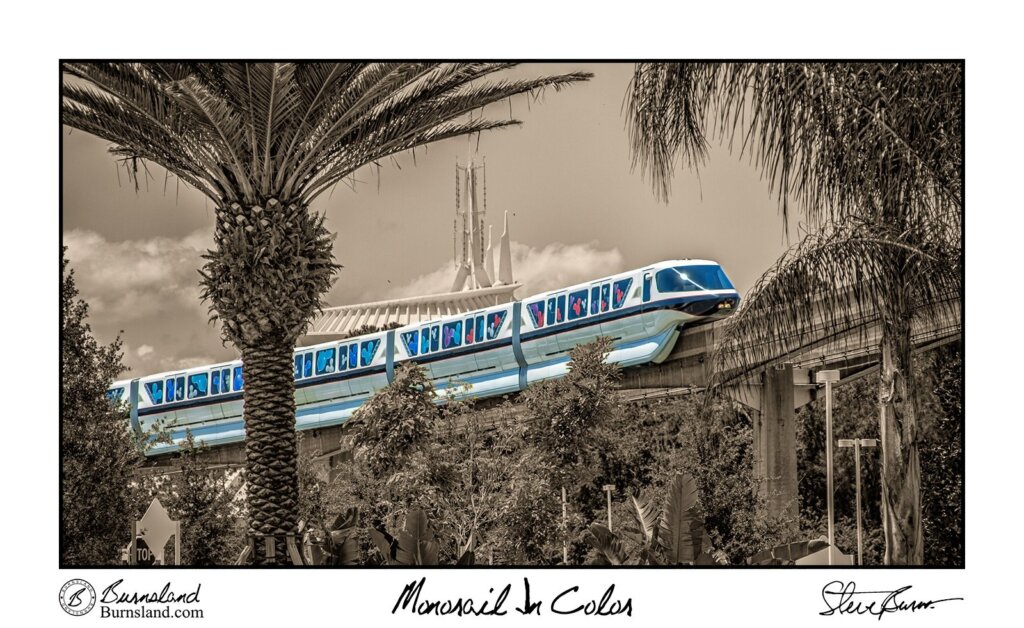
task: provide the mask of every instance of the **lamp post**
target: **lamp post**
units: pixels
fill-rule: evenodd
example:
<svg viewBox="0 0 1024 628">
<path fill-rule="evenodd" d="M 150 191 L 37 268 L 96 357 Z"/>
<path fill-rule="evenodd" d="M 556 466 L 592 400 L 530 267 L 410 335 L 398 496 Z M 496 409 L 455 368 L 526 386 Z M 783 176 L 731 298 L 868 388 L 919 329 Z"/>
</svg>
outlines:
<svg viewBox="0 0 1024 628">
<path fill-rule="evenodd" d="M 834 541 L 834 513 L 833 492 L 832 429 L 832 385 L 840 380 L 840 372 L 836 370 L 824 370 L 816 372 L 816 382 L 825 384 L 826 410 L 826 473 L 827 495 L 828 531 L 829 557 L 829 565 L 833 565 Z"/>
<path fill-rule="evenodd" d="M 612 496 L 612 492 L 615 488 L 615 484 L 607 484 L 602 487 L 605 492 L 606 492 L 607 496 L 608 525 L 609 532 L 612 530 L 612 512 L 611 508 Z"/>
<path fill-rule="evenodd" d="M 863 550 L 862 527 L 861 510 L 860 447 L 877 447 L 877 439 L 841 439 L 837 441 L 839 447 L 853 447 L 855 455 L 856 517 L 857 534 L 858 556 L 858 565 L 863 565 Z"/>
</svg>

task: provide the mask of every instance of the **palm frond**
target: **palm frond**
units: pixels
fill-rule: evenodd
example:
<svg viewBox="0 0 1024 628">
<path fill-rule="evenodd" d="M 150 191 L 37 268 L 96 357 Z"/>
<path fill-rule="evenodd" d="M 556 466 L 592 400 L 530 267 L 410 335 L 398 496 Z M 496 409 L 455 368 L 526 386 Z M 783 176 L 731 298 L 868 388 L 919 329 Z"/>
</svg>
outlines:
<svg viewBox="0 0 1024 628">
<path fill-rule="evenodd" d="M 583 73 L 483 83 L 484 78 L 513 66 L 509 63 L 165 63 L 75 64 L 65 64 L 64 122 L 113 142 L 116 154 L 156 162 L 219 203 L 259 204 L 268 198 L 305 204 L 360 167 L 408 149 L 461 134 L 476 133 L 517 123 L 513 120 L 455 122 L 461 116 L 514 95 L 552 87 L 556 89 L 591 77 Z"/>
<path fill-rule="evenodd" d="M 750 371 L 781 360 L 812 345 L 851 333 L 864 334 L 878 321 L 907 312 L 919 312 L 923 321 L 938 322 L 942 315 L 954 313 L 962 286 L 958 248 L 945 239 L 935 236 L 943 231 L 922 227 L 912 233 L 892 233 L 870 223 L 847 223 L 809 236 L 785 253 L 748 293 L 736 314 L 729 318 L 722 333 L 724 339 L 717 347 L 713 357 L 717 383 L 727 383 L 733 375 Z"/>
<path fill-rule="evenodd" d="M 628 96 L 627 111 L 634 164 L 650 180 L 659 199 L 667 200 L 676 163 L 698 169 L 706 156 L 709 135 L 734 147 L 738 139 L 740 156 L 749 156 L 776 195 L 787 221 L 791 196 L 815 226 L 868 211 L 883 215 L 955 215 L 962 212 L 961 163 L 962 66 L 951 64 L 817 63 L 773 63 L 727 64 L 694 63 L 690 64 L 638 64 Z"/>
</svg>

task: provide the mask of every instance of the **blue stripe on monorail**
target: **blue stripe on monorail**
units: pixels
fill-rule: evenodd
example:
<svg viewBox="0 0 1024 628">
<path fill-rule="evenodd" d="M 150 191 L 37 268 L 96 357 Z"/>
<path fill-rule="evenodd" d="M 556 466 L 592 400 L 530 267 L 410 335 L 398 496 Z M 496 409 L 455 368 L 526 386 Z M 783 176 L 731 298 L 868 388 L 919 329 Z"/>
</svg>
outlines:
<svg viewBox="0 0 1024 628">
<path fill-rule="evenodd" d="M 701 296 L 683 297 L 633 306 L 569 322 L 559 323 L 541 329 L 519 334 L 521 343 L 543 338 L 561 333 L 631 316 L 638 313 L 668 309 L 681 305 L 724 298 L 730 295 Z M 503 348 L 514 344 L 514 338 L 480 342 L 470 346 L 439 351 L 428 356 L 415 356 L 401 361 L 425 364 L 468 354 Z M 225 395 L 213 396 L 179 402 L 162 404 L 138 411 L 140 417 L 164 413 L 173 410 L 181 410 L 209 405 L 214 405 L 236 400 L 242 399 L 242 393 L 233 393 Z M 296 382 L 296 390 L 312 386 L 388 372 L 386 365 L 348 370 L 342 373 L 326 374 Z M 430 321 L 423 326 L 435 324 Z"/>
</svg>

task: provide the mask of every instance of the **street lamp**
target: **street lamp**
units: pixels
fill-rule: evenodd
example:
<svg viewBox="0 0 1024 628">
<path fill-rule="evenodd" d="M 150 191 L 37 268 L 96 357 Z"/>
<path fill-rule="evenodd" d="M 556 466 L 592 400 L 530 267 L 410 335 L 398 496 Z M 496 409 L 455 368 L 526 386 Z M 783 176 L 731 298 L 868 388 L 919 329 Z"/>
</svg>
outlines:
<svg viewBox="0 0 1024 628">
<path fill-rule="evenodd" d="M 607 496 L 608 525 L 609 532 L 612 530 L 612 512 L 611 508 L 612 496 L 612 492 L 615 488 L 615 484 L 607 484 L 602 487 L 605 492 L 606 492 Z"/>
<path fill-rule="evenodd" d="M 861 514 L 860 447 L 877 447 L 877 439 L 838 439 L 838 447 L 853 447 L 855 455 L 856 493 L 856 518 L 857 534 L 858 556 L 858 565 L 863 565 L 863 547 Z"/>
<path fill-rule="evenodd" d="M 826 409 L 826 468 L 827 490 L 828 533 L 829 553 L 829 565 L 833 565 L 834 539 L 834 514 L 833 491 L 832 432 L 832 385 L 840 380 L 840 372 L 836 370 L 824 370 L 816 372 L 816 383 L 825 383 Z"/>
</svg>

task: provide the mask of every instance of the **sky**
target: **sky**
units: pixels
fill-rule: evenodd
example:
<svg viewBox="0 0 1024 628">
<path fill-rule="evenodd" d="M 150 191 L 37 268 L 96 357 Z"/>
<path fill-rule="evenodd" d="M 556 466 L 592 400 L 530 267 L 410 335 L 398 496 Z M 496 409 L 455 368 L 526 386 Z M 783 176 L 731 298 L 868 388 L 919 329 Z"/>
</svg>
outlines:
<svg viewBox="0 0 1024 628">
<path fill-rule="evenodd" d="M 667 259 L 706 258 L 720 262 L 740 292 L 746 292 L 787 247 L 778 202 L 747 158 L 714 143 L 699 173 L 679 167 L 668 204 L 657 201 L 648 182 L 633 170 L 623 107 L 633 64 L 524 64 L 505 74 L 514 77 L 589 70 L 595 78 L 558 92 L 549 89 L 535 101 L 525 95 L 511 99 L 512 114 L 522 125 L 481 134 L 479 141 L 455 138 L 410 153 L 357 172 L 354 190 L 343 184 L 313 202 L 313 209 L 327 215 L 327 228 L 336 233 L 335 256 L 343 267 L 328 295 L 328 304 L 339 305 L 448 291 L 453 278 L 454 163 L 465 163 L 471 150 L 486 160 L 487 218 L 498 241 L 504 210 L 509 212 L 515 279 L 522 284 L 518 298 Z M 98 340 L 105 343 L 120 335 L 124 343 L 124 361 L 133 377 L 235 358 L 235 349 L 222 345 L 219 329 L 208 323 L 207 305 L 200 302 L 198 276 L 202 253 L 213 245 L 213 203 L 149 163 L 150 177 L 136 190 L 108 150 L 109 142 L 65 127 L 62 150 L 62 236 L 81 296 L 91 305 L 89 321 Z M 487 106 L 483 116 L 507 120 L 509 102 Z"/>
</svg>

